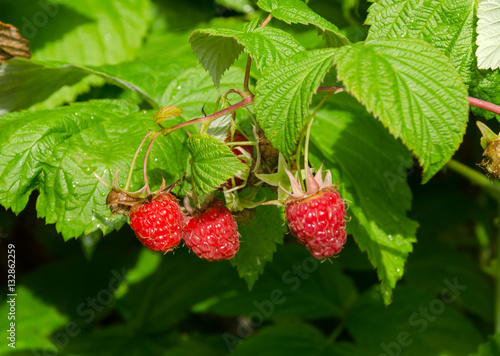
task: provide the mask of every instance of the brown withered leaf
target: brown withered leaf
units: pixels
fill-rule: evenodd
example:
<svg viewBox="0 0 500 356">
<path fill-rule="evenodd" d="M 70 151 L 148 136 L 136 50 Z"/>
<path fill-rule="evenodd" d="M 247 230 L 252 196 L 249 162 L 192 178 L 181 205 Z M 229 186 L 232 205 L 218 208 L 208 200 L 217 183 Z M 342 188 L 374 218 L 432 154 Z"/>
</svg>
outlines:
<svg viewBox="0 0 500 356">
<path fill-rule="evenodd" d="M 11 25 L 0 22 L 0 64 L 4 64 L 9 59 L 16 57 L 30 58 L 31 54 L 30 50 L 28 46 L 28 42 L 21 34 L 17 28 Z"/>
</svg>

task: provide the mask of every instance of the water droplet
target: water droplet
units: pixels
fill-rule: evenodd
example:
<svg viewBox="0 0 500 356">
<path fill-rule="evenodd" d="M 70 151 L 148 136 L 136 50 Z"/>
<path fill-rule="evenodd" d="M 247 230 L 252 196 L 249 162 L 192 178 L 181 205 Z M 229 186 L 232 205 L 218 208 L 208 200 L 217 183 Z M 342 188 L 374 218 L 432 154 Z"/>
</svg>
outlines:
<svg viewBox="0 0 500 356">
<path fill-rule="evenodd" d="M 159 159 L 155 158 L 154 161 L 157 161 Z"/>
<path fill-rule="evenodd" d="M 77 114 L 79 113 L 75 113 L 75 116 L 79 115 Z"/>
<path fill-rule="evenodd" d="M 179 90 L 182 88 L 180 85 L 176 88 Z"/>
</svg>

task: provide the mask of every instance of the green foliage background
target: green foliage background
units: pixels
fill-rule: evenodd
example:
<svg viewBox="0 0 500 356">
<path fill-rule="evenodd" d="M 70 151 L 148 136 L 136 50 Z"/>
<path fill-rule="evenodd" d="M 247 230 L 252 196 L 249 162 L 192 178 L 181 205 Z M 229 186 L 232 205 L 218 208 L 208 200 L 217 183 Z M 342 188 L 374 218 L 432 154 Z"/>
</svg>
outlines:
<svg viewBox="0 0 500 356">
<path fill-rule="evenodd" d="M 306 4 L 296 0 L 229 0 L 180 2 L 167 0 L 0 1 L 0 21 L 16 25 L 30 41 L 32 60 L 14 59 L 0 67 L 0 202 L 5 209 L 0 215 L 1 267 L 6 274 L 8 243 L 16 246 L 16 350 L 9 347 L 6 337 L 0 345 L 1 355 L 379 355 L 499 355 L 500 337 L 495 332 L 495 264 L 498 206 L 490 193 L 497 191 L 458 163 L 446 165 L 451 157 L 472 168 L 481 158 L 478 129 L 468 123 L 495 116 L 476 107 L 468 117 L 467 94 L 498 104 L 499 69 L 478 69 L 474 48 L 477 4 L 473 1 L 424 1 L 381 0 L 372 4 L 354 0 L 311 0 Z M 121 216 L 112 217 L 104 204 L 108 189 L 93 177 L 94 171 L 109 182 L 117 169 L 123 182 L 141 137 L 154 128 L 153 113 L 161 105 L 175 105 L 184 111 L 172 124 L 202 116 L 201 108 L 212 114 L 219 94 L 243 83 L 247 54 L 253 57 L 249 83 L 256 96 L 252 112 L 272 143 L 288 158 L 293 152 L 307 117 L 322 96 L 313 95 L 318 86 L 345 84 L 348 91 L 331 97 L 317 114 L 311 133 L 312 164 L 330 169 L 349 208 L 348 243 L 338 258 L 319 263 L 286 232 L 279 208 L 261 205 L 249 222 L 239 224 L 242 246 L 232 262 L 208 263 L 181 249 L 164 256 L 143 249 Z M 151 183 L 172 182 L 184 176 L 190 157 L 195 191 L 206 194 L 240 169 L 242 163 L 215 138 L 178 131 L 154 143 L 149 166 Z M 0 296 L 0 326 L 9 329 L 6 287 Z M 135 169 L 131 189 L 141 187 L 141 167 Z M 257 28 L 269 11 L 275 16 L 268 27 Z M 242 109 L 237 114 L 248 120 L 248 114 Z M 490 124 L 498 132 L 497 121 Z"/>
</svg>

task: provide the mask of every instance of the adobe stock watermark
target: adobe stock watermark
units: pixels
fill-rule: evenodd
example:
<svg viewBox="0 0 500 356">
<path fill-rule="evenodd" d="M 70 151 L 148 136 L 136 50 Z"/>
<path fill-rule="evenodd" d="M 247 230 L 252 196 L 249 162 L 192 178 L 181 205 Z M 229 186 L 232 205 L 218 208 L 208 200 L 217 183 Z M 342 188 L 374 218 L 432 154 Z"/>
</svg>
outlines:
<svg viewBox="0 0 500 356">
<path fill-rule="evenodd" d="M 100 290 L 95 296 L 87 298 L 76 306 L 76 314 L 81 317 L 85 317 L 84 322 L 85 324 L 89 324 L 95 319 L 98 314 L 104 310 L 106 306 L 112 302 L 114 297 L 114 293 L 122 283 L 126 283 L 126 268 L 123 267 L 120 274 L 115 268 L 111 272 L 112 277 L 109 281 L 107 287 Z M 49 336 L 54 345 L 56 345 L 60 351 L 67 347 L 71 339 L 77 336 L 81 333 L 82 329 L 77 322 L 71 320 L 66 323 L 63 329 Z M 59 354 L 60 352 L 48 349 L 42 351 L 38 350 L 32 350 L 32 354 L 39 356 L 54 356 Z"/>
<path fill-rule="evenodd" d="M 413 156 L 410 152 L 407 160 L 402 156 L 398 156 L 399 165 L 396 172 L 387 171 L 383 173 L 390 191 L 394 193 L 396 185 L 402 183 L 406 182 L 406 178 L 410 176 L 410 175 L 414 173 L 415 169 L 413 165 Z"/>
<path fill-rule="evenodd" d="M 420 334 L 426 331 L 429 325 L 433 323 L 446 309 L 446 305 L 454 302 L 468 286 L 459 284 L 458 280 L 455 276 L 453 283 L 446 279 L 442 282 L 447 286 L 441 290 L 440 297 L 432 300 L 425 307 L 421 307 L 409 316 L 408 321 L 409 325 L 416 328 L 416 332 Z M 381 342 L 379 345 L 384 352 L 377 355 L 378 356 L 399 356 L 404 348 L 409 346 L 415 341 L 408 331 L 402 331 L 396 336 L 395 340 L 387 343 Z"/>
<path fill-rule="evenodd" d="M 282 274 L 281 280 L 286 287 L 276 288 L 269 293 L 269 297 L 263 300 L 253 300 L 254 310 L 248 314 L 247 319 L 240 318 L 238 326 L 236 330 L 236 335 L 227 332 L 223 334 L 223 338 L 229 351 L 233 353 L 235 345 L 241 342 L 245 339 L 251 336 L 255 328 L 260 327 L 264 322 L 265 318 L 268 318 L 274 314 L 276 307 L 286 302 L 287 298 L 287 293 L 293 292 L 300 288 L 302 282 L 310 277 L 310 275 L 318 269 L 319 261 L 311 256 L 306 258 L 298 265 L 294 264 Z"/>
<path fill-rule="evenodd" d="M 22 22 L 21 31 L 26 38 L 29 39 L 33 38 L 38 32 L 39 29 L 45 27 L 48 23 L 50 18 L 54 17 L 58 14 L 59 10 L 59 4 L 53 2 L 49 3 L 43 0 L 40 0 L 37 2 L 40 8 L 41 9 L 28 17 L 24 16 L 21 18 Z"/>
</svg>

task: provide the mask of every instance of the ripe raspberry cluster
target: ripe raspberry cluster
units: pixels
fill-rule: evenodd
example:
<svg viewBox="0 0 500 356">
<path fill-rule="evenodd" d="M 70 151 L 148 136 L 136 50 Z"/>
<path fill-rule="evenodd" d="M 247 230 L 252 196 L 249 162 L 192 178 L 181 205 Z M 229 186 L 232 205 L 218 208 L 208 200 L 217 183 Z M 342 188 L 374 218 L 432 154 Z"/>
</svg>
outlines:
<svg viewBox="0 0 500 356">
<path fill-rule="evenodd" d="M 143 245 L 152 251 L 166 253 L 171 251 L 179 245 L 183 237 L 186 245 L 199 257 L 210 261 L 229 260 L 239 251 L 239 236 L 235 219 L 229 210 L 223 205 L 222 201 L 214 200 L 210 206 L 197 214 L 184 216 L 176 198 L 168 192 L 160 192 L 147 201 L 134 205 L 130 210 L 130 225 Z"/>
</svg>

